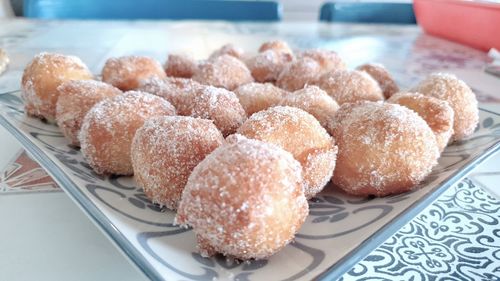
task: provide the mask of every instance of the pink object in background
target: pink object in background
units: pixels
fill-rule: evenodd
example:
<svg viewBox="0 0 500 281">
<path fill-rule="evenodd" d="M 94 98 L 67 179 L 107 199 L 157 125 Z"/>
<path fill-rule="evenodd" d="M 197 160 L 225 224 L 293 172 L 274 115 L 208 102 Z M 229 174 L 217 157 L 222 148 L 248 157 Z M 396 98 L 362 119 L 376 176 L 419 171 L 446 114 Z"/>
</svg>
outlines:
<svg viewBox="0 0 500 281">
<path fill-rule="evenodd" d="M 491 1 L 475 1 L 453 0 L 414 0 L 414 9 L 418 24 L 429 34 L 437 36 L 471 46 L 472 47 L 486 51 L 492 48 L 500 49 L 500 3 Z"/>
</svg>

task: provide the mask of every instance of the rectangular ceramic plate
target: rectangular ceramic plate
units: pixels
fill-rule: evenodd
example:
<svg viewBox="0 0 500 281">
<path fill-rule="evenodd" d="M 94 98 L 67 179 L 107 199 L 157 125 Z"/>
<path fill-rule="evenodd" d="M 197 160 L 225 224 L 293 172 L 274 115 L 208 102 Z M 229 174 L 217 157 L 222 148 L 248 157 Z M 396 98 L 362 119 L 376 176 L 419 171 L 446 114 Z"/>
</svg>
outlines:
<svg viewBox="0 0 500 281">
<path fill-rule="evenodd" d="M 222 257 L 203 258 L 197 254 L 195 238 L 192 231 L 173 226 L 174 213 L 151 204 L 130 177 L 102 177 L 94 173 L 84 161 L 79 151 L 68 146 L 57 127 L 26 116 L 23 111 L 23 105 L 18 92 L 0 94 L 0 123 L 8 129 L 45 168 L 61 186 L 148 277 L 157 280 L 184 280 L 189 279 L 202 280 L 225 279 L 236 280 L 309 280 L 313 278 L 336 278 L 340 276 L 417 214 L 450 186 L 462 177 L 478 163 L 500 149 L 500 114 L 480 109 L 480 123 L 474 134 L 465 141 L 454 144 L 446 149 L 432 173 L 415 191 L 395 196 L 372 199 L 351 197 L 329 186 L 316 198 L 310 201 L 310 215 L 293 243 L 268 260 L 239 263 L 229 261 Z"/>
</svg>

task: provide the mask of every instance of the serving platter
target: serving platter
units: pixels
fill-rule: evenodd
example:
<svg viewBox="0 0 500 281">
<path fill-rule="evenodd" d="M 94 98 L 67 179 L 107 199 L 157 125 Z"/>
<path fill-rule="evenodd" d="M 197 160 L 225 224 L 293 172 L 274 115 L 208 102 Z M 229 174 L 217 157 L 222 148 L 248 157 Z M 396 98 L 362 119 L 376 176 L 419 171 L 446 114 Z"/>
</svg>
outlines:
<svg viewBox="0 0 500 281">
<path fill-rule="evenodd" d="M 0 93 L 0 123 L 19 140 L 22 144 L 82 209 L 147 276 L 154 280 L 309 280 L 313 278 L 338 278 L 410 220 L 475 166 L 500 148 L 500 113 L 480 108 L 480 123 L 473 135 L 466 140 L 450 145 L 443 153 L 438 165 L 424 182 L 412 192 L 381 198 L 362 198 L 349 196 L 330 185 L 318 196 L 310 201 L 310 214 L 293 243 L 268 260 L 239 262 L 220 256 L 204 259 L 197 253 L 195 237 L 191 230 L 181 228 L 173 224 L 174 212 L 160 208 L 149 201 L 131 177 L 105 177 L 95 174 L 85 162 L 79 150 L 69 146 L 57 127 L 25 115 L 19 91 Z"/>
</svg>

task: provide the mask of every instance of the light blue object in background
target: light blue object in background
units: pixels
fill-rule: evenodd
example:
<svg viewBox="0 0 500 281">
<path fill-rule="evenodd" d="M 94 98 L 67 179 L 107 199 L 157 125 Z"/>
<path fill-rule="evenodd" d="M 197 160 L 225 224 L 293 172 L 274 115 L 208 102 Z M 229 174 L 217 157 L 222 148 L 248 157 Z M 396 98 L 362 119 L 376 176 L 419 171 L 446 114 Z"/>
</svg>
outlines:
<svg viewBox="0 0 500 281">
<path fill-rule="evenodd" d="M 377 23 L 394 24 L 416 24 L 416 20 L 413 9 L 413 5 L 410 3 L 390 3 L 358 2 L 354 3 L 340 2 L 329 2 L 322 5 L 320 12 L 320 21 L 335 22 Z"/>
<path fill-rule="evenodd" d="M 275 1 L 202 0 L 75 0 L 71 1 L 63 0 L 24 0 L 24 16 L 29 18 L 52 19 L 166 19 L 178 20 L 185 19 L 214 20 L 243 21 L 277 21 L 281 20 L 282 9 L 281 4 Z"/>
</svg>

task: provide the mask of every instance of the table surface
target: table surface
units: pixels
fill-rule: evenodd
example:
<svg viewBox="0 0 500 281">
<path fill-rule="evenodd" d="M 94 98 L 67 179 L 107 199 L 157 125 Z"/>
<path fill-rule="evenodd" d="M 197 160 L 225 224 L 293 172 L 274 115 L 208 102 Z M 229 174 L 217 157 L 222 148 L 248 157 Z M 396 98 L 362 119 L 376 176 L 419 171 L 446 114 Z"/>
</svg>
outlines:
<svg viewBox="0 0 500 281">
<path fill-rule="evenodd" d="M 500 112 L 500 80 L 482 72 L 488 59 L 485 53 L 423 34 L 419 27 L 405 26 L 299 23 L 284 23 L 262 24 L 252 23 L 232 24 L 221 22 L 151 22 L 145 21 L 125 22 L 33 21 L 17 20 L 0 20 L 0 48 L 6 49 L 11 61 L 9 68 L 0 78 L 0 93 L 18 90 L 23 68 L 36 53 L 47 51 L 78 55 L 94 73 L 99 73 L 106 59 L 112 56 L 136 54 L 151 56 L 163 62 L 169 52 L 185 52 L 199 59 L 205 58 L 215 49 L 225 43 L 234 43 L 250 51 L 255 51 L 263 41 L 280 38 L 287 40 L 293 48 L 324 48 L 336 50 L 352 68 L 362 63 L 374 61 L 384 63 L 404 90 L 429 73 L 439 71 L 453 72 L 474 89 L 483 108 Z M 106 238 L 46 174 L 23 150 L 18 142 L 0 127 L 0 228 L 3 234 L 0 243 L 0 280 L 142 280 L 146 279 Z M 401 259 L 387 263 L 387 256 L 395 250 L 402 237 L 408 237 L 423 225 L 422 220 L 438 210 L 452 210 L 468 215 L 470 219 L 481 219 L 478 214 L 469 214 L 470 207 L 476 204 L 485 210 L 479 213 L 500 221 L 500 201 L 491 198 L 485 203 L 481 201 L 486 193 L 500 199 L 500 155 L 496 154 L 473 170 L 465 179 L 453 186 L 436 201 L 374 251 L 343 277 L 347 280 L 355 279 L 362 275 L 389 279 L 406 267 L 416 267 L 423 272 L 419 279 L 429 279 L 438 274 L 425 259 L 411 262 Z M 466 248 L 477 254 L 463 258 L 463 251 L 449 243 L 442 243 L 438 252 L 445 252 L 452 256 L 461 256 L 461 263 L 450 268 L 444 273 L 457 279 L 466 278 L 491 280 L 500 274 L 500 250 L 496 241 L 500 239 L 498 227 L 483 227 L 479 224 L 480 231 L 456 239 L 467 239 L 473 246 Z M 465 205 L 453 199 L 462 193 L 472 191 L 478 195 Z M 419 235 L 424 244 L 442 241 L 442 237 L 426 237 Z M 483 240 L 492 240 L 485 244 Z"/>
</svg>

